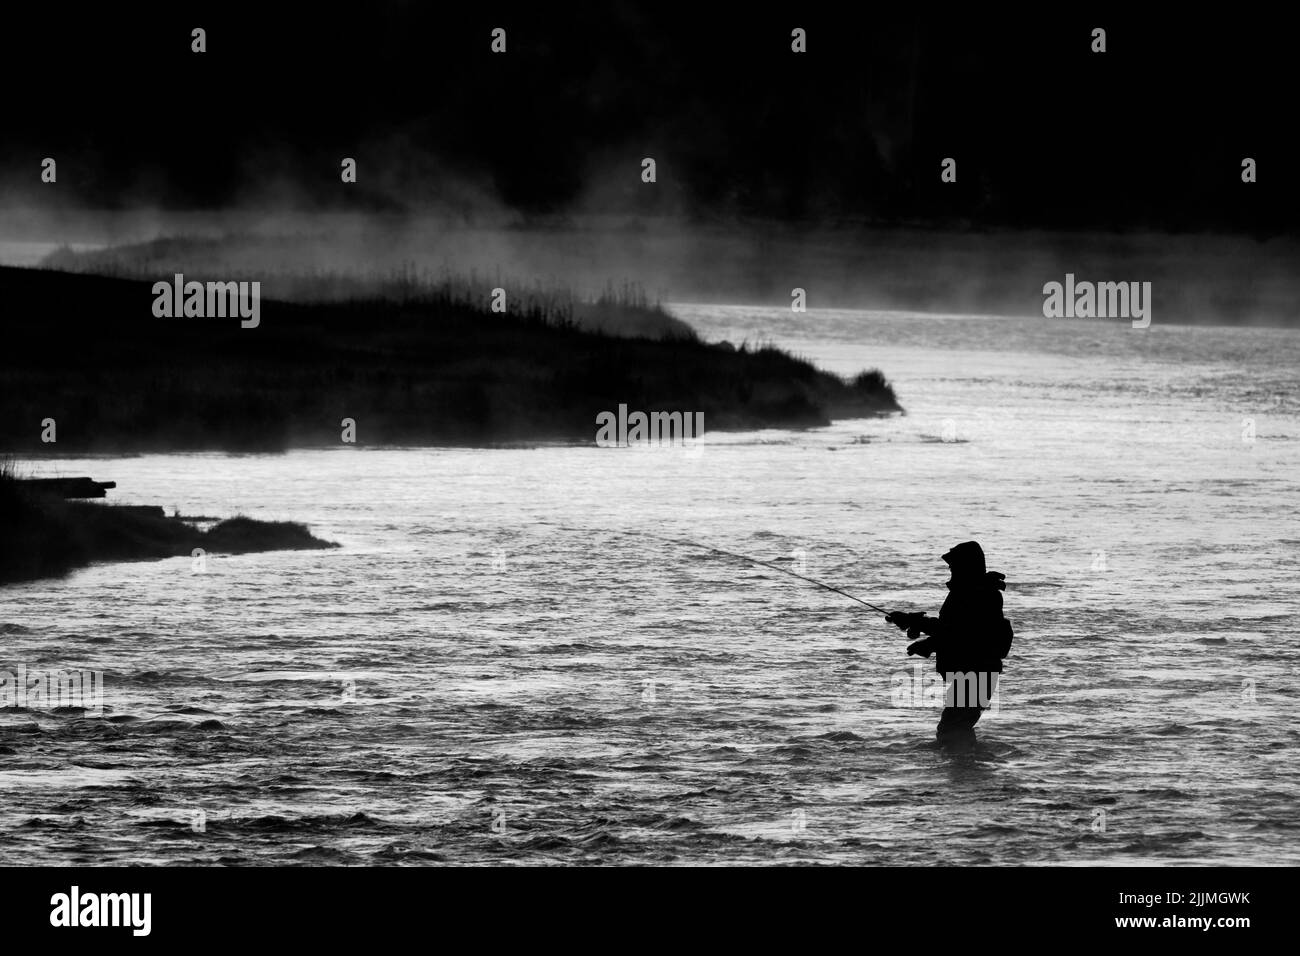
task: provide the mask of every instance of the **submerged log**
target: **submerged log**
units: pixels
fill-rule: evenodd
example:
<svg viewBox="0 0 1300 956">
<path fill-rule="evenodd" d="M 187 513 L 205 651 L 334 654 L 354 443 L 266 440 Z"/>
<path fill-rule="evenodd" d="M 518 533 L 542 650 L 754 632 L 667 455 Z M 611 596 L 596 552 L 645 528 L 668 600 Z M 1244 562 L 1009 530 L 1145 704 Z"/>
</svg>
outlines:
<svg viewBox="0 0 1300 956">
<path fill-rule="evenodd" d="M 72 478 L 51 478 L 19 479 L 21 484 L 37 491 L 55 495 L 66 499 L 105 498 L 108 489 L 116 488 L 116 482 L 98 482 L 88 477 L 74 477 Z"/>
</svg>

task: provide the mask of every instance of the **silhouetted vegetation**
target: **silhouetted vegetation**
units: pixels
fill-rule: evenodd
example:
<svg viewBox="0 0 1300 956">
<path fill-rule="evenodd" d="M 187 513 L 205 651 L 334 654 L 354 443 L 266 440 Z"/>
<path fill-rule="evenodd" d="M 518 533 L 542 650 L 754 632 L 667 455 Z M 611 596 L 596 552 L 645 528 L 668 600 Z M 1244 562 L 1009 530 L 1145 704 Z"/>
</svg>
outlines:
<svg viewBox="0 0 1300 956">
<path fill-rule="evenodd" d="M 108 277 L 0 268 L 0 296 L 6 304 L 5 347 L 0 353 L 0 448 L 25 453 L 149 450 L 280 450 L 297 446 L 340 445 L 342 419 L 355 419 L 357 443 L 401 445 L 468 444 L 546 440 L 594 441 L 596 414 L 624 405 L 645 412 L 704 412 L 706 430 L 817 426 L 835 419 L 899 411 L 892 389 L 877 372 L 850 383 L 770 346 L 756 349 L 705 344 L 692 337 L 614 337 L 574 327 L 542 302 L 515 304 L 505 314 L 493 314 L 487 302 L 434 292 L 397 301 L 379 298 L 315 304 L 262 301 L 260 327 L 241 329 L 239 319 L 154 318 L 151 284 Z M 44 419 L 56 421 L 57 444 L 40 442 Z"/>
<path fill-rule="evenodd" d="M 575 327 L 624 337 L 697 338 L 693 329 L 650 299 L 643 286 L 636 282 L 606 283 L 599 293 L 583 298 L 570 283 L 486 272 L 472 268 L 457 271 L 447 267 L 436 269 L 384 255 L 370 245 L 349 251 L 346 243 L 334 246 L 318 237 L 273 236 L 238 234 L 220 238 L 170 237 L 79 252 L 65 246 L 47 255 L 40 265 L 54 270 L 153 281 L 183 272 L 188 278 L 236 276 L 258 278 L 266 298 L 305 304 L 384 301 L 433 309 L 454 306 L 491 314 L 486 307 L 496 288 L 507 289 L 506 307 L 509 312 L 530 316 L 558 326 Z M 318 265 L 321 260 L 339 263 L 331 268 Z"/>
<path fill-rule="evenodd" d="M 328 548 L 336 545 L 313 537 L 304 525 L 287 522 L 266 522 L 240 517 L 219 522 L 205 531 L 181 518 L 164 516 L 160 509 L 71 501 L 33 490 L 14 478 L 13 469 L 0 466 L 0 573 L 0 584 L 62 575 L 95 561 L 141 560 L 190 555 L 196 547 L 215 554 Z"/>
</svg>

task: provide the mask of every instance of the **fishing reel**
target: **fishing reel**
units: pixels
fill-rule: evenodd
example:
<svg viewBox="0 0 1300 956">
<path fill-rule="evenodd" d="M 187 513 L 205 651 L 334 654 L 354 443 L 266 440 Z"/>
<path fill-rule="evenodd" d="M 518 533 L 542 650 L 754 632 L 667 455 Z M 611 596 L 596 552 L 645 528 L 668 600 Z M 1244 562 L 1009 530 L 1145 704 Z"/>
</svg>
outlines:
<svg viewBox="0 0 1300 956">
<path fill-rule="evenodd" d="M 893 612 L 885 616 L 886 622 L 893 624 L 906 631 L 907 638 L 914 643 L 908 645 L 907 652 L 908 656 L 919 655 L 928 658 L 930 653 L 925 641 L 922 637 L 925 615 L 921 612 Z"/>
<path fill-rule="evenodd" d="M 902 612 L 896 611 L 886 615 L 885 621 L 894 625 L 910 633 L 915 629 L 918 633 L 925 616 L 923 612 Z"/>
</svg>

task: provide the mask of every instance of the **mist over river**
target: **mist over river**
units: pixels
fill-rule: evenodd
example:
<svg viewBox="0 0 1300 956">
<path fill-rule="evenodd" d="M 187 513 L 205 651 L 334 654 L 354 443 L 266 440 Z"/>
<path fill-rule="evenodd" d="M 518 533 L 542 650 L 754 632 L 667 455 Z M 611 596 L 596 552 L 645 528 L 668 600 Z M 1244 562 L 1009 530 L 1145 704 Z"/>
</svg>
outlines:
<svg viewBox="0 0 1300 956">
<path fill-rule="evenodd" d="M 770 340 L 840 374 L 881 367 L 908 413 L 800 432 L 711 433 L 693 449 L 311 449 L 280 455 L 165 455 L 25 462 L 28 471 L 117 481 L 111 499 L 206 515 L 299 520 L 341 549 L 228 556 L 95 566 L 66 578 L 0 588 L 0 668 L 102 670 L 104 713 L 0 709 L 1 864 L 429 863 L 1300 863 L 1297 596 L 1300 592 L 1300 330 L 1123 323 L 682 305 L 671 309 L 711 340 Z M 997 711 L 980 721 L 978 750 L 956 755 L 932 748 L 937 707 L 902 705 L 897 688 L 918 675 L 902 634 L 857 604 L 784 575 L 649 535 L 684 539 L 788 565 L 885 607 L 938 612 L 947 574 L 939 554 L 973 537 L 1007 578 L 1006 613 L 1017 629 Z"/>
</svg>

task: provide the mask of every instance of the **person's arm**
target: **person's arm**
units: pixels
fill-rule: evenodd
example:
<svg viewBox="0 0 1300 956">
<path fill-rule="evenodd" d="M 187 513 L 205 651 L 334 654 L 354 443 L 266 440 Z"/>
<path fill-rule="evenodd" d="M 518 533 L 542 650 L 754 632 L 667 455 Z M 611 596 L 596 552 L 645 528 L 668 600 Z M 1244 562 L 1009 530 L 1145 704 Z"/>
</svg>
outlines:
<svg viewBox="0 0 1300 956">
<path fill-rule="evenodd" d="M 937 640 L 942 638 L 943 631 L 941 622 L 939 618 L 921 614 L 914 628 L 919 632 L 928 635 L 929 638 Z"/>
<path fill-rule="evenodd" d="M 907 654 L 928 657 L 937 649 L 941 633 L 939 620 L 918 612 L 913 613 L 895 612 L 885 617 L 888 622 L 906 630 L 908 638 L 914 641 L 907 647 Z M 929 635 L 923 639 L 916 639 L 922 634 Z"/>
</svg>

